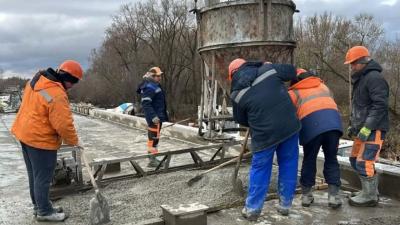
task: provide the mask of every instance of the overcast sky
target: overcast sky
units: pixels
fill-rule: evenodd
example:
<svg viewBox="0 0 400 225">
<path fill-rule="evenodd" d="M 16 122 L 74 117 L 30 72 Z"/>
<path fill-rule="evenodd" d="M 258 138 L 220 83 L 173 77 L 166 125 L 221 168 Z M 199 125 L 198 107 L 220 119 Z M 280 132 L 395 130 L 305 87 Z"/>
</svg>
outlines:
<svg viewBox="0 0 400 225">
<path fill-rule="evenodd" d="M 70 0 L 66 1 L 50 0 L 0 0 L 0 68 L 4 71 L 3 78 L 15 75 L 29 77 L 40 68 L 52 67 L 56 68 L 64 59 L 75 59 L 82 63 L 85 70 L 88 66 L 88 58 L 92 49 L 99 47 L 104 39 L 104 31 L 111 23 L 111 17 L 116 14 L 122 4 L 143 0 Z M 400 36 L 400 0 L 294 0 L 300 12 L 296 16 L 307 16 L 328 11 L 350 18 L 361 12 L 365 12 L 373 14 L 377 20 L 383 24 L 388 38 L 393 39 Z"/>
</svg>

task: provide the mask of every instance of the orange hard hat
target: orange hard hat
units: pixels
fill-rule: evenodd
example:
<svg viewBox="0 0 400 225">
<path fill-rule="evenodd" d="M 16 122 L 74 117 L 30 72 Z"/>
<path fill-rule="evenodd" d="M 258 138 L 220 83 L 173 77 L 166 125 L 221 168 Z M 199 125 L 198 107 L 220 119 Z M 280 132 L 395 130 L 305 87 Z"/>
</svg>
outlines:
<svg viewBox="0 0 400 225">
<path fill-rule="evenodd" d="M 156 75 L 160 76 L 159 75 L 163 74 L 163 73 L 159 67 L 153 67 L 151 68 L 150 68 L 148 72 L 152 73 L 152 74 Z"/>
<path fill-rule="evenodd" d="M 77 62 L 73 60 L 66 60 L 59 66 L 59 70 L 61 70 L 68 73 L 73 76 L 81 80 L 83 76 L 83 70 L 80 64 Z"/>
<path fill-rule="evenodd" d="M 297 68 L 296 72 L 297 76 L 302 75 L 300 74 L 305 73 L 308 71 L 306 70 L 301 68 Z"/>
<path fill-rule="evenodd" d="M 347 51 L 345 60 L 344 64 L 350 64 L 363 57 L 370 57 L 369 52 L 367 48 L 363 46 L 354 46 Z"/>
<path fill-rule="evenodd" d="M 241 58 L 238 58 L 234 60 L 229 64 L 228 71 L 229 71 L 228 74 L 228 80 L 232 80 L 233 73 L 241 66 L 246 62 L 245 60 Z"/>
</svg>

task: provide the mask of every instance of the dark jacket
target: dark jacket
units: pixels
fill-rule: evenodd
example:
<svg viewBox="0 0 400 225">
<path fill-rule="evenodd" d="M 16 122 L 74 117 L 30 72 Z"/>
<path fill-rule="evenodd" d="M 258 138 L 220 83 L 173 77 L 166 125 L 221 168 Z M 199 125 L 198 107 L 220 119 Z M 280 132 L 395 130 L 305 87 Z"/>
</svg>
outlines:
<svg viewBox="0 0 400 225">
<path fill-rule="evenodd" d="M 138 86 L 137 93 L 141 95 L 141 105 L 144 111 L 145 117 L 148 125 L 153 125 L 152 119 L 157 116 L 162 123 L 168 121 L 167 108 L 164 92 L 160 84 L 148 79 L 144 79 L 144 81 Z"/>
<path fill-rule="evenodd" d="M 235 121 L 242 125 L 250 127 L 252 142 L 252 151 L 260 151 L 278 144 L 284 141 L 299 131 L 301 127 L 300 121 L 297 119 L 296 110 L 291 101 L 284 82 L 292 80 L 296 77 L 296 70 L 294 66 L 286 64 L 264 64 L 260 62 L 248 62 L 241 66 L 238 71 L 234 73 L 231 88 L 231 99 L 233 107 L 233 114 Z"/>
<path fill-rule="evenodd" d="M 352 76 L 352 83 L 353 87 L 352 96 L 352 108 L 350 124 L 357 132 L 364 126 L 372 130 L 388 131 L 389 129 L 388 107 L 389 89 L 388 84 L 382 75 L 382 68 L 378 63 L 373 60 L 371 60 L 362 71 L 358 72 Z"/>
</svg>

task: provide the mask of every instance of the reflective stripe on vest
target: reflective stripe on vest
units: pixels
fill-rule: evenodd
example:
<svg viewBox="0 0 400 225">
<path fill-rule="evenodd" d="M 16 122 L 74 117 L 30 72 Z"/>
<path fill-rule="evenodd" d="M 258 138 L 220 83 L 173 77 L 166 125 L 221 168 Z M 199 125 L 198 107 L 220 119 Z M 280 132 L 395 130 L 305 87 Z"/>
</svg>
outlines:
<svg viewBox="0 0 400 225">
<path fill-rule="evenodd" d="M 318 94 L 311 95 L 301 99 L 300 94 L 298 89 L 294 89 L 293 91 L 296 96 L 297 100 L 297 108 L 301 107 L 301 106 L 310 101 L 317 98 L 324 97 L 333 97 L 330 92 L 329 90 L 325 90 L 321 92 Z"/>
<path fill-rule="evenodd" d="M 53 99 L 48 93 L 46 90 L 40 90 L 39 93 L 45 98 L 48 103 L 50 103 Z"/>
<path fill-rule="evenodd" d="M 248 90 L 252 87 L 260 83 L 264 80 L 272 75 L 276 74 L 278 72 L 274 69 L 272 69 L 265 72 L 254 80 L 251 85 L 252 86 L 243 89 L 238 92 L 238 91 L 233 92 L 232 95 L 232 99 L 235 101 L 233 102 L 239 103 L 241 99 Z"/>
<path fill-rule="evenodd" d="M 141 99 L 141 102 L 147 101 L 151 101 L 153 100 L 149 97 L 145 97 Z"/>
</svg>

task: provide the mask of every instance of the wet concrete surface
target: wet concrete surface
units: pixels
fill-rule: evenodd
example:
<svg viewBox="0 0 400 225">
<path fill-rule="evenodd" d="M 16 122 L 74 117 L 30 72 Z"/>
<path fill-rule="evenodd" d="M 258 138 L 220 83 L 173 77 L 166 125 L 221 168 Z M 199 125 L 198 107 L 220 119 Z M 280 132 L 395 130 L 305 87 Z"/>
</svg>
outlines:
<svg viewBox="0 0 400 225">
<path fill-rule="evenodd" d="M 328 207 L 328 196 L 325 190 L 314 191 L 315 202 L 309 207 L 301 207 L 301 195 L 297 195 L 293 203 L 289 216 L 282 216 L 276 212 L 276 207 L 278 204 L 278 200 L 271 200 L 265 202 L 263 211 L 260 218 L 255 222 L 250 222 L 241 217 L 240 211 L 242 207 L 233 208 L 220 211 L 216 213 L 208 215 L 208 225 L 223 225 L 227 224 L 234 225 L 288 225 L 307 224 L 318 225 L 322 224 L 333 225 L 370 225 L 374 224 L 385 225 L 396 225 L 400 224 L 400 217 L 399 213 L 400 207 L 400 202 L 398 201 L 382 197 L 377 207 L 372 207 L 360 208 L 349 206 L 347 202 L 347 197 L 350 193 L 342 191 L 343 204 L 341 208 L 335 210 Z"/>
<path fill-rule="evenodd" d="M 162 212 L 160 204 L 176 205 L 187 203 L 199 202 L 210 207 L 231 204 L 243 200 L 232 192 L 231 179 L 233 167 L 228 167 L 209 173 L 191 187 L 187 186 L 186 182 L 201 171 L 189 170 L 112 182 L 100 190 L 110 203 L 112 224 L 136 224 L 149 219 L 161 217 Z M 78 225 L 89 224 L 89 201 L 94 195 L 92 190 L 67 196 L 53 204 L 63 206 L 70 217 L 63 223 L 39 223 L 34 220 L 30 203 L 26 171 L 21 152 L 19 147 L 8 131 L 15 115 L 0 115 L 0 150 L 0 225 L 56 224 Z M 382 197 L 380 205 L 375 208 L 356 208 L 348 206 L 346 202 L 341 209 L 331 210 L 327 205 L 327 195 L 325 191 L 317 191 L 316 196 L 316 203 L 310 208 L 301 207 L 299 194 L 296 198 L 293 208 L 289 217 L 279 216 L 276 211 L 277 200 L 266 201 L 261 219 L 251 223 L 243 219 L 240 214 L 241 207 L 232 208 L 213 213 L 208 215 L 208 225 L 243 225 L 256 224 L 260 225 L 271 224 L 369 224 L 398 224 L 400 203 L 397 201 Z M 93 157 L 104 157 L 111 153 L 116 155 L 138 153 L 142 154 L 145 149 L 145 131 L 137 131 L 136 136 L 133 130 L 101 121 L 75 116 L 79 134 Z M 247 181 L 248 166 L 243 166 L 240 171 L 240 177 L 246 185 Z M 276 180 L 276 175 L 272 175 L 270 192 L 275 192 Z M 185 147 L 191 143 L 172 140 L 173 144 Z M 137 148 L 132 147 L 132 141 L 142 138 L 137 144 Z M 190 160 L 190 156 L 183 156 L 183 161 Z M 165 137 L 164 145 L 169 145 L 168 138 Z M 129 148 L 128 152 L 122 151 Z M 180 163 L 178 158 L 176 163 Z"/>
</svg>

